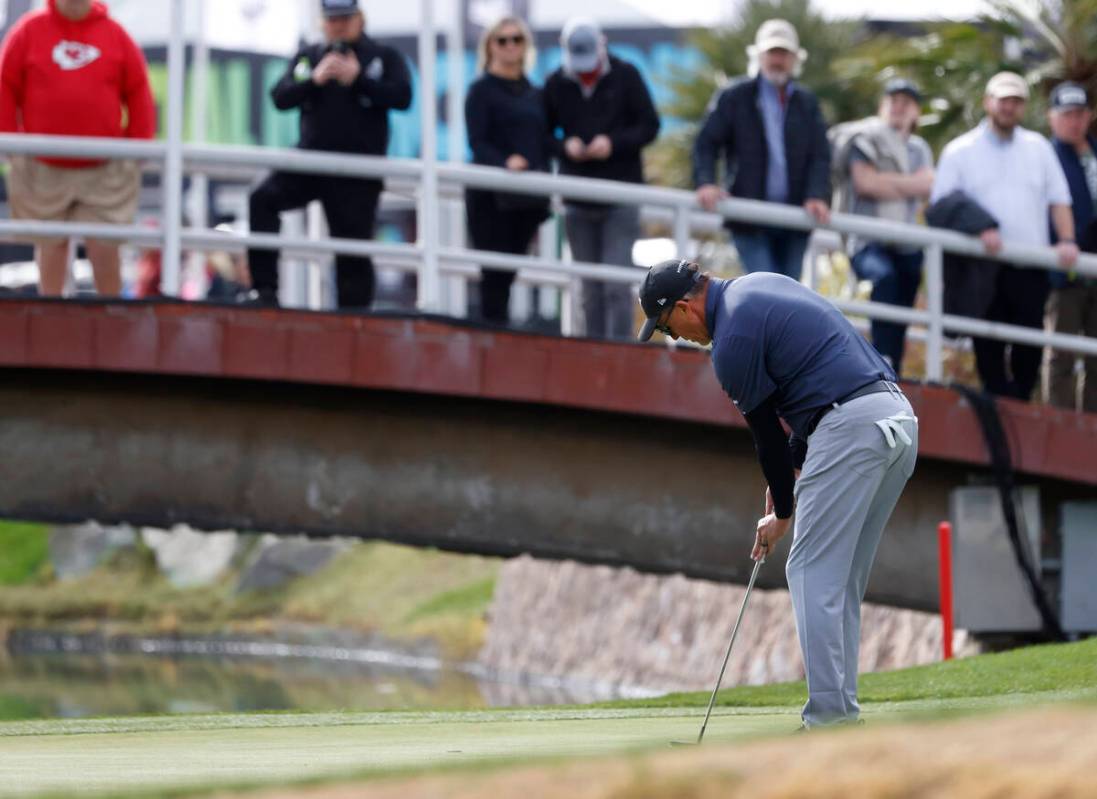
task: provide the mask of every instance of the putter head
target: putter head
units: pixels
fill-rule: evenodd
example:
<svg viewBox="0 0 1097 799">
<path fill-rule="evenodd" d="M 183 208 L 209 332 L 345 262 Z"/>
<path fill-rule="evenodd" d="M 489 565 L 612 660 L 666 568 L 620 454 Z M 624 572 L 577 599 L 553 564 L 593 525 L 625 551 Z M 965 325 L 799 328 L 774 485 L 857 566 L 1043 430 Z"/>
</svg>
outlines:
<svg viewBox="0 0 1097 799">
<path fill-rule="evenodd" d="M 670 742 L 670 747 L 687 747 L 696 746 L 698 742 L 686 741 L 675 740 Z"/>
</svg>

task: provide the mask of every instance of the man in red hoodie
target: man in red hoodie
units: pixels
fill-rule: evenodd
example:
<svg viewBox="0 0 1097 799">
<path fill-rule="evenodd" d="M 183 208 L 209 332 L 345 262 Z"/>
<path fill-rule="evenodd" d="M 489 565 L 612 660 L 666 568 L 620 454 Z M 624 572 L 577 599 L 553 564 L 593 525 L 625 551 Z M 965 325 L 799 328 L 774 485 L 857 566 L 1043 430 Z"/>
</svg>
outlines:
<svg viewBox="0 0 1097 799">
<path fill-rule="evenodd" d="M 24 15 L 11 29 L 0 51 L 0 132 L 151 139 L 156 132 L 156 111 L 148 81 L 147 66 L 139 48 L 120 25 L 108 17 L 106 6 L 93 0 L 48 0 L 48 8 Z M 135 219 L 140 183 L 140 170 L 135 160 L 104 161 L 22 157 L 12 157 L 7 185 L 13 218 L 131 225 Z M 44 296 L 61 296 L 68 270 L 68 241 L 46 238 L 36 242 L 36 258 L 40 274 L 39 293 Z M 86 245 L 99 295 L 118 295 L 121 290 L 119 247 L 110 241 L 87 240 Z"/>
</svg>

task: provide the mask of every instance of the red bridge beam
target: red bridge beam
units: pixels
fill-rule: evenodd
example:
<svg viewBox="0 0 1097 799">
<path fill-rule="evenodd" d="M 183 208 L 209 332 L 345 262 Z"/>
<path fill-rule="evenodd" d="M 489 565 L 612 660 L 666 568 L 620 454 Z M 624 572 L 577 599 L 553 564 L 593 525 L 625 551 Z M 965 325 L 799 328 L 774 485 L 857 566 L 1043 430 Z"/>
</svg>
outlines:
<svg viewBox="0 0 1097 799">
<path fill-rule="evenodd" d="M 588 341 L 480 328 L 434 318 L 365 316 L 168 303 L 30 300 L 0 300 L 0 367 L 129 372 L 335 385 L 546 404 L 739 427 L 746 426 L 716 382 L 705 354 L 695 350 Z M 1005 400 L 1000 405 L 1018 471 L 1097 486 L 1097 417 Z M 984 466 L 989 462 L 976 419 L 963 397 L 946 388 L 909 384 L 904 387 L 921 422 L 921 453 L 928 458 Z"/>
</svg>

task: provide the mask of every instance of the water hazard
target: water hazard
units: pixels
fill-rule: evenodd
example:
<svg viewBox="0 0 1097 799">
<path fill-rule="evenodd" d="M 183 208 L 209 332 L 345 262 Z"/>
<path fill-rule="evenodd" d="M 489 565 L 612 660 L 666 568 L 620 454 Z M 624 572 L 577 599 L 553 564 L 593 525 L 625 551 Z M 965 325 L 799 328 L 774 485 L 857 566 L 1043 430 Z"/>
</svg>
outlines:
<svg viewBox="0 0 1097 799">
<path fill-rule="evenodd" d="M 425 653 L 323 644 L 291 644 L 250 640 L 155 638 L 104 639 L 95 635 L 26 631 L 9 634 L 7 652 L 0 655 L 0 720 L 190 713 L 274 711 L 334 711 L 474 709 L 497 706 L 527 706 L 585 702 L 618 696 L 612 687 L 544 681 L 488 674 L 474 664 L 445 664 Z"/>
</svg>

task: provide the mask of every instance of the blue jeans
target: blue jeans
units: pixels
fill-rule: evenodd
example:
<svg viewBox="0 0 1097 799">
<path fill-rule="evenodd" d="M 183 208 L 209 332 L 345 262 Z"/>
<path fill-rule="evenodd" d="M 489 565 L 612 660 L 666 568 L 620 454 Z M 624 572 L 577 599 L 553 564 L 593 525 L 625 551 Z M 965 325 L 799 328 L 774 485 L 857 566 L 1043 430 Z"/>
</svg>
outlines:
<svg viewBox="0 0 1097 799">
<path fill-rule="evenodd" d="M 801 277 L 805 252 L 808 244 L 809 234 L 791 231 L 758 228 L 749 232 L 733 232 L 733 242 L 744 268 L 748 273 L 759 272 L 771 272 L 783 274 L 799 281 Z"/>
<path fill-rule="evenodd" d="M 879 244 L 868 244 L 852 258 L 852 266 L 859 279 L 872 281 L 873 286 L 872 301 L 912 308 L 922 279 L 922 268 L 923 254 L 919 252 L 903 253 Z M 872 343 L 882 355 L 889 359 L 896 374 L 900 376 L 905 344 L 906 325 L 874 319 L 871 324 Z"/>
</svg>

